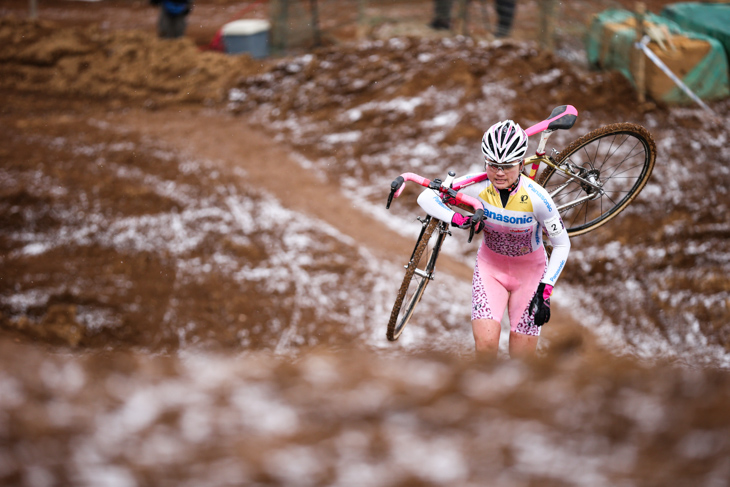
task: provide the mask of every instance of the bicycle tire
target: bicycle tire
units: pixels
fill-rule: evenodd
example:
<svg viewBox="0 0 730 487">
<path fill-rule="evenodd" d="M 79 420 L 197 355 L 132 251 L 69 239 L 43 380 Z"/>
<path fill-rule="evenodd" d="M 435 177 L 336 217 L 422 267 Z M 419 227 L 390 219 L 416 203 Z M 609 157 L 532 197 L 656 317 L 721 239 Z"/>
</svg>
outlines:
<svg viewBox="0 0 730 487">
<path fill-rule="evenodd" d="M 546 167 L 537 182 L 550 193 L 559 210 L 570 236 L 581 235 L 596 229 L 616 216 L 630 204 L 645 186 L 652 172 L 656 158 L 656 145 L 650 133 L 642 126 L 631 123 L 617 123 L 605 126 L 590 132 L 571 143 L 555 157 L 554 161 L 560 168 L 587 178 L 592 177 L 600 187 L 600 191 L 575 180 L 571 180 L 562 172 L 551 166 Z M 587 197 L 591 199 L 578 203 L 579 199 Z M 623 160 L 617 160 L 623 155 Z"/>
<path fill-rule="evenodd" d="M 433 272 L 445 235 L 438 227 L 441 222 L 429 216 L 423 222 L 423 227 L 409 262 L 406 268 L 406 272 L 396 298 L 388 324 L 386 336 L 391 341 L 396 341 L 400 336 L 413 315 L 415 308 L 420 301 L 426 288 L 432 277 Z M 424 252 L 433 240 L 433 250 L 427 254 L 426 259 L 422 259 Z M 420 272 L 416 273 L 417 268 Z"/>
</svg>

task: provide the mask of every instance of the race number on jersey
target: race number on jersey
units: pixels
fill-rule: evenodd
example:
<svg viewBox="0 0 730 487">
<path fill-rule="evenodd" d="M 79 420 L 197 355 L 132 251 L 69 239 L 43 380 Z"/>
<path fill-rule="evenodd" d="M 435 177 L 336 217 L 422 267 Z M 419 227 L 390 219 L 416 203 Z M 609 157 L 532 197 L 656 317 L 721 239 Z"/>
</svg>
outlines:
<svg viewBox="0 0 730 487">
<path fill-rule="evenodd" d="M 545 220 L 544 224 L 550 237 L 555 237 L 559 235 L 563 232 L 564 228 L 563 224 L 560 218 L 561 217 L 557 215 L 552 218 Z"/>
</svg>

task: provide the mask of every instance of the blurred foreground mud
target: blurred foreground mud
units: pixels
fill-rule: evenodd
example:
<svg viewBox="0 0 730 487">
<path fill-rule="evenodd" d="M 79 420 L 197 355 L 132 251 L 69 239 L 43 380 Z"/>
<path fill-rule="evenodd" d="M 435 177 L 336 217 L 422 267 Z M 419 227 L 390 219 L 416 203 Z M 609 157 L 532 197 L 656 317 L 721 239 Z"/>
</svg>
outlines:
<svg viewBox="0 0 730 487">
<path fill-rule="evenodd" d="M 664 363 L 647 366 L 604 353 L 580 353 L 581 331 L 571 330 L 555 341 L 548 354 L 533 362 L 503 361 L 480 363 L 449 354 L 381 354 L 355 349 L 339 352 L 311 348 L 296 358 L 258 350 L 242 354 L 198 353 L 163 356 L 108 351 L 81 354 L 49 353 L 38 347 L 0 342 L 0 410 L 2 414 L 2 478 L 7 485 L 375 485 L 535 485 L 724 485 L 730 473 L 729 379 L 727 371 L 695 369 Z"/>
</svg>

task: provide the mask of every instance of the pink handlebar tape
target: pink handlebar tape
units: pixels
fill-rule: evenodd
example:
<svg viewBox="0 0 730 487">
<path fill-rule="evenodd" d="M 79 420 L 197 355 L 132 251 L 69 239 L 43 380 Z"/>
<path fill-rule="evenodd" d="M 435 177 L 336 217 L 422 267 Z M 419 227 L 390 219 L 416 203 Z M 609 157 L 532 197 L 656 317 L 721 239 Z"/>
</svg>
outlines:
<svg viewBox="0 0 730 487">
<path fill-rule="evenodd" d="M 414 182 L 427 188 L 431 182 L 430 180 L 414 173 L 404 173 L 400 175 L 404 180 L 404 182 L 399 189 L 395 192 L 394 197 L 399 197 L 405 187 L 405 182 L 408 181 Z M 476 198 L 461 193 L 457 193 L 455 198 L 457 202 L 471 206 L 474 210 L 483 209 L 482 203 Z M 446 192 L 448 188 L 442 188 L 441 191 Z M 460 185 L 464 187 L 464 184 Z"/>
</svg>

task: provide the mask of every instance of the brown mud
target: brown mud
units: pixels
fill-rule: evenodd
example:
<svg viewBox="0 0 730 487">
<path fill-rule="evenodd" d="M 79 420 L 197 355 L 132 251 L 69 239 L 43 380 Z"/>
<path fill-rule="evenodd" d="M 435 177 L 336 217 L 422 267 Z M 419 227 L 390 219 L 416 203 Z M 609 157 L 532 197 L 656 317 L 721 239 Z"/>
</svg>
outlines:
<svg viewBox="0 0 730 487">
<path fill-rule="evenodd" d="M 638 106 L 633 88 L 616 73 L 589 72 L 564 56 L 542 53 L 534 42 L 534 2 L 521 2 L 513 39 L 495 43 L 485 32 L 468 39 L 425 30 L 431 1 L 370 2 L 371 23 L 366 30 L 352 26 L 353 10 L 322 8 L 327 45 L 264 61 L 199 50 L 245 2 L 198 1 L 185 40 L 160 42 L 154 34 L 156 12 L 143 1 L 41 2 L 40 21 L 25 20 L 26 0 L 0 4 L 0 483 L 11 485 L 505 485 L 726 485 L 730 476 L 727 353 L 730 349 L 727 214 L 730 171 L 716 163 L 728 160 L 726 129 L 693 107 Z M 540 356 L 532 361 L 474 361 L 468 322 L 469 265 L 475 251 L 456 230 L 415 322 L 394 345 L 384 339 L 387 316 L 413 239 L 416 189 L 409 190 L 385 213 L 388 182 L 405 169 L 436 177 L 452 167 L 466 173 L 478 160 L 478 137 L 495 118 L 515 118 L 526 127 L 568 102 L 581 112 L 575 132 L 554 134 L 558 147 L 605 122 L 628 121 L 647 126 L 659 144 L 657 169 L 645 191 L 615 222 L 574 241 L 571 261 L 556 289 L 554 317 L 544 330 Z M 562 49 L 574 49 L 571 31 L 602 3 L 564 2 Z M 711 104 L 725 122 L 728 102 Z M 648 2 L 654 12 L 667 2 Z"/>
</svg>

